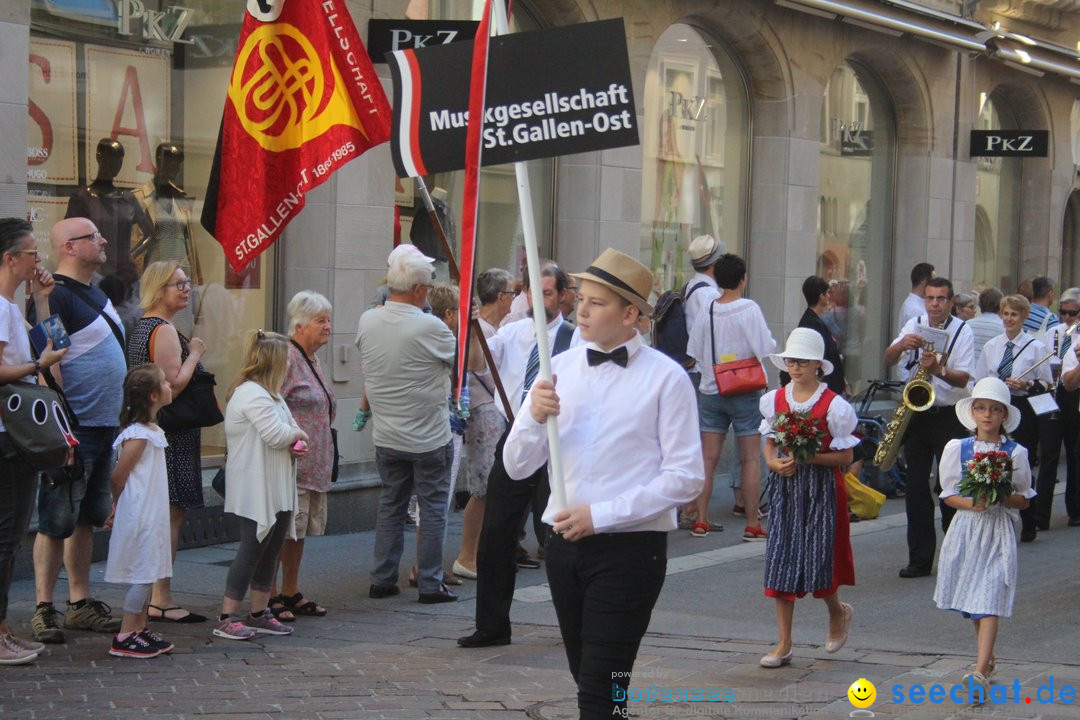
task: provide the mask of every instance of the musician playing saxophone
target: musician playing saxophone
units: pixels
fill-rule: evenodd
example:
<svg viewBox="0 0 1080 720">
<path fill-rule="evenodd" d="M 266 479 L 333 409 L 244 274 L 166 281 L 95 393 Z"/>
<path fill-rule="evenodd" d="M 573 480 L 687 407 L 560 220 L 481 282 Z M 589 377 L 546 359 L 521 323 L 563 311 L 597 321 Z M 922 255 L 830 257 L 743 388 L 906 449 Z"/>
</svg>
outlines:
<svg viewBox="0 0 1080 720">
<path fill-rule="evenodd" d="M 966 432 L 953 411 L 956 402 L 967 395 L 966 387 L 973 371 L 973 334 L 965 322 L 951 315 L 954 294 L 951 282 L 947 278 L 935 277 L 928 281 L 924 291 L 925 314 L 911 319 L 905 324 L 899 335 L 885 351 L 885 363 L 890 366 L 900 363 L 901 379 L 908 380 L 922 367 L 929 372 L 935 395 L 932 407 L 922 412 L 913 413 L 904 436 L 903 447 L 907 464 L 907 493 L 905 499 L 909 563 L 898 572 L 901 578 L 913 578 L 930 575 L 936 546 L 936 531 L 934 525 L 934 497 L 941 488 L 930 485 L 931 470 L 949 440 L 964 437 Z M 916 332 L 916 325 L 927 325 L 945 330 L 949 335 L 945 347 L 925 348 L 922 338 Z M 947 529 L 955 510 L 941 503 L 943 531 Z M 940 358 L 947 353 L 947 361 L 943 365 Z"/>
<path fill-rule="evenodd" d="M 1051 467 L 1043 467 L 1044 463 L 1049 462 L 1049 445 L 1055 440 L 1060 447 L 1061 439 L 1059 412 L 1037 412 L 1029 399 L 1052 391 L 1054 384 L 1046 344 L 1026 330 L 1031 305 L 1024 296 L 1018 294 L 1003 297 L 999 311 L 1006 331 L 987 342 L 977 363 L 973 380 L 977 382 L 985 377 L 994 376 L 1004 381 L 1009 388 L 1013 405 L 1021 411 L 1021 422 L 1009 436 L 1027 449 L 1033 477 L 1036 473 L 1034 466 L 1038 458 L 1043 484 L 1036 487 L 1039 492 L 1045 492 L 1048 483 L 1051 494 L 1057 469 L 1057 449 L 1054 450 L 1055 459 Z M 1022 524 L 1020 538 L 1022 542 L 1031 542 L 1037 537 L 1036 500 L 1020 513 Z"/>
</svg>

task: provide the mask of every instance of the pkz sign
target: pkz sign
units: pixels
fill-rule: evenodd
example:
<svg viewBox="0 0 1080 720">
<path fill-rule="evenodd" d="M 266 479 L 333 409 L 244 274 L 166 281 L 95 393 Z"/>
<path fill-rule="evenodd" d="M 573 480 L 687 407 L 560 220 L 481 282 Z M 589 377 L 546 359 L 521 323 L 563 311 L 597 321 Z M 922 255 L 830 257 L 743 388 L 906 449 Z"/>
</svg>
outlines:
<svg viewBox="0 0 1080 720">
<path fill-rule="evenodd" d="M 970 140 L 970 157 L 1046 157 L 1048 153 L 1049 132 L 1044 130 L 972 130 Z"/>
<path fill-rule="evenodd" d="M 188 8 L 172 5 L 161 11 L 147 8 L 143 0 L 116 0 L 118 18 L 117 23 L 117 32 L 128 37 L 134 34 L 134 20 L 141 20 L 143 39 L 174 43 L 193 44 L 195 40 L 183 36 L 193 16 L 193 11 Z"/>
<path fill-rule="evenodd" d="M 373 63 L 386 63 L 385 53 L 408 49 L 417 49 L 473 39 L 479 25 L 479 21 L 440 21 L 384 20 L 370 19 L 368 27 L 368 52 Z"/>
</svg>

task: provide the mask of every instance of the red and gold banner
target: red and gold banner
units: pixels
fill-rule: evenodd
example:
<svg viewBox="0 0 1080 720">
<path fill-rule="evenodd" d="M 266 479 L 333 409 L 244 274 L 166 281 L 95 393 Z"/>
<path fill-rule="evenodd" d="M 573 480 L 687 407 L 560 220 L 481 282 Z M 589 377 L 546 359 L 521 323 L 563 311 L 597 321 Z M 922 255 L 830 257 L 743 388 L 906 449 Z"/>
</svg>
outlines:
<svg viewBox="0 0 1080 720">
<path fill-rule="evenodd" d="M 341 166 L 390 137 L 391 108 L 343 0 L 249 0 L 240 37 L 201 223 L 223 247 L 229 263 L 238 272 L 272 244 L 289 221 L 305 206 L 305 194 L 327 180 Z"/>
</svg>

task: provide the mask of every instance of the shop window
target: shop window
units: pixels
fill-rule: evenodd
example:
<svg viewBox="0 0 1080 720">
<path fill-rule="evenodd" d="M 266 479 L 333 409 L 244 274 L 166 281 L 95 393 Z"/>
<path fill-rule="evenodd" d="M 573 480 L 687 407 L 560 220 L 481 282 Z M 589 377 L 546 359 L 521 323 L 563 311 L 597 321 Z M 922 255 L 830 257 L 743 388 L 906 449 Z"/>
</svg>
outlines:
<svg viewBox="0 0 1080 720">
<path fill-rule="evenodd" d="M 893 114 L 887 97 L 867 71 L 853 63 L 845 63 L 834 71 L 824 91 L 820 148 L 820 188 L 818 220 L 818 260 L 815 272 L 830 281 L 832 304 L 824 319 L 837 340 L 845 359 L 845 375 L 854 389 L 863 381 L 882 376 L 883 351 L 891 339 L 888 301 L 891 276 L 891 247 L 893 172 L 895 141 Z"/>
<path fill-rule="evenodd" d="M 195 283 L 190 310 L 175 319 L 179 331 L 202 338 L 208 349 L 201 362 L 217 376 L 219 403 L 239 370 L 238 348 L 247 329 L 272 326 L 275 254 L 272 248 L 240 274 L 230 271 L 221 247 L 199 224 L 244 6 L 232 0 L 208 0 L 178 4 L 176 0 L 145 0 L 141 3 L 74 0 L 38 0 L 31 4 L 27 154 L 28 206 L 41 249 L 49 250 L 49 230 L 56 221 L 68 216 L 89 216 L 106 236 L 108 261 L 102 269 L 100 283 L 112 293 L 126 320 L 133 323 L 139 313 L 136 282 L 145 264 L 157 260 L 179 260 Z M 203 430 L 203 455 L 219 455 L 224 445 L 223 425 Z M 132 17 L 135 5 L 144 6 L 142 17 Z"/>
<path fill-rule="evenodd" d="M 641 259 L 652 267 L 658 291 L 681 286 L 692 271 L 686 253 L 692 238 L 707 233 L 724 242 L 730 252 L 744 252 L 747 159 L 749 148 L 747 93 L 744 80 L 732 58 L 718 42 L 686 24 L 674 24 L 661 35 L 654 47 L 646 76 L 644 102 Z"/>
<path fill-rule="evenodd" d="M 475 268 L 477 273 L 492 267 L 505 268 L 520 277 L 525 265 L 524 240 L 514 165 L 504 165 L 481 168 Z M 435 259 L 438 281 L 447 282 L 449 278 L 448 265 L 414 179 L 397 179 L 395 194 L 398 224 L 395 230 L 395 242 L 412 242 Z M 546 158 L 526 162 L 530 183 L 535 226 L 541 256 L 551 257 L 553 245 L 554 159 Z M 432 195 L 436 210 L 454 254 L 458 258 L 464 175 L 464 171 L 433 173 L 423 179 Z M 484 4 L 466 0 L 411 0 L 405 14 L 413 19 L 454 20 L 479 20 Z M 510 32 L 539 30 L 539 25 L 520 2 L 515 2 L 510 20 Z"/>
<path fill-rule="evenodd" d="M 1021 158 L 986 157 L 977 159 L 976 188 L 976 230 L 974 288 L 998 287 L 1007 293 L 1017 286 L 1019 234 L 1019 202 L 1021 167 Z M 976 130 L 1013 130 L 1019 127 L 1015 118 L 1004 102 L 983 94 Z"/>
</svg>

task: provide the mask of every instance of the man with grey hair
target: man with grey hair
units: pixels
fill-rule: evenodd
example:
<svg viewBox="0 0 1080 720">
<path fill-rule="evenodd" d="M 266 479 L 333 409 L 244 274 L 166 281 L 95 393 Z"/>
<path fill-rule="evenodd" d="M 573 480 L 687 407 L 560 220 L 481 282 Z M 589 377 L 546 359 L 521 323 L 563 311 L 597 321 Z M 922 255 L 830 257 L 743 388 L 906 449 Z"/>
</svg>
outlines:
<svg viewBox="0 0 1080 720">
<path fill-rule="evenodd" d="M 1003 292 L 997 288 L 991 287 L 979 292 L 978 299 L 980 314 L 968 322 L 974 337 L 974 357 L 976 364 L 983 348 L 991 339 L 1005 332 L 1004 326 L 999 313 Z"/>
<path fill-rule="evenodd" d="M 1061 443 L 1064 439 L 1066 467 L 1065 507 L 1069 519 L 1068 524 L 1073 527 L 1080 526 L 1080 481 L 1077 476 L 1078 455 L 1076 445 L 1080 431 L 1080 389 L 1068 390 L 1060 380 L 1061 370 L 1066 356 L 1074 354 L 1077 336 L 1075 330 L 1070 333 L 1070 327 L 1080 319 L 1080 288 L 1074 287 L 1062 292 L 1058 309 L 1062 322 L 1047 331 L 1047 347 L 1054 353 L 1050 360 L 1052 373 L 1057 383 L 1055 399 L 1060 409 L 1056 423 L 1050 423 L 1050 437 L 1040 437 L 1040 443 L 1045 449 L 1040 459 L 1040 471 L 1036 483 L 1039 494 L 1033 502 L 1035 526 L 1039 530 L 1045 530 L 1049 528 L 1053 499 L 1053 486 L 1056 482 Z M 1043 462 L 1048 463 L 1044 479 Z"/>
<path fill-rule="evenodd" d="M 424 603 L 452 602 L 458 598 L 444 585 L 442 565 L 444 535 L 453 451 L 447 404 L 456 352 L 456 337 L 442 320 L 422 311 L 435 278 L 431 261 L 411 253 L 394 258 L 388 270 L 389 299 L 382 308 L 370 309 L 361 316 L 356 340 L 364 373 L 364 388 L 372 409 L 377 467 L 382 483 L 377 519 L 372 580 L 368 596 L 377 599 L 399 594 L 398 573 L 404 542 L 405 519 L 410 495 L 415 491 L 419 500 L 420 521 L 417 544 L 419 602 Z M 484 366 L 482 356 L 474 349 L 470 365 Z"/>
</svg>

